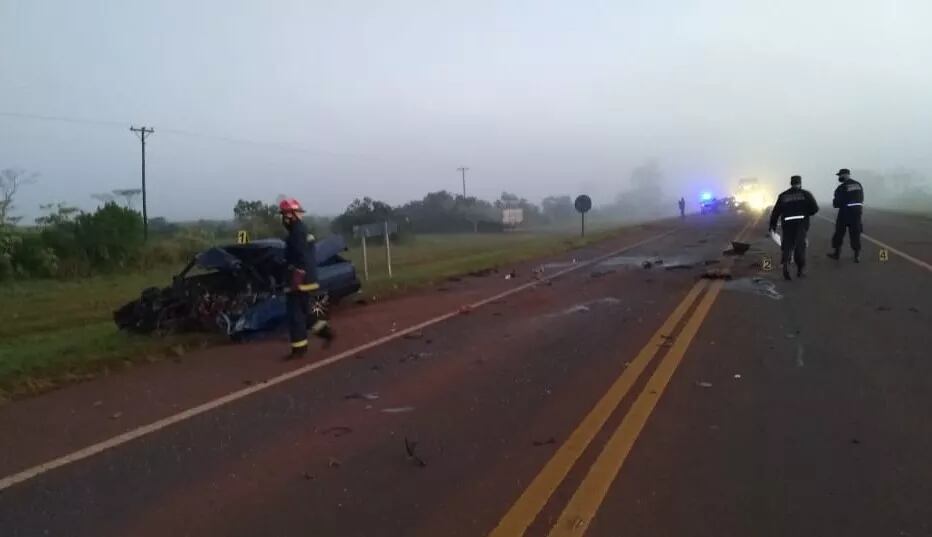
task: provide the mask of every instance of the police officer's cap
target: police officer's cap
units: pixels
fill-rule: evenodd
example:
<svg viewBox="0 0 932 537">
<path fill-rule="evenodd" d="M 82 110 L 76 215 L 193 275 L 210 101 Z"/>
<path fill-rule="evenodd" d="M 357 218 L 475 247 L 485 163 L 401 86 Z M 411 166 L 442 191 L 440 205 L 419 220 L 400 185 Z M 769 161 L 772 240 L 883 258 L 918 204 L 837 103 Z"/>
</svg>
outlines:
<svg viewBox="0 0 932 537">
<path fill-rule="evenodd" d="M 790 180 L 790 184 L 793 185 L 797 184 L 801 184 L 802 180 L 801 176 L 797 175 L 793 175 Z"/>
<path fill-rule="evenodd" d="M 839 170 L 836 175 L 839 176 L 846 175 L 850 175 L 851 173 L 849 169 L 843 168 Z"/>
</svg>

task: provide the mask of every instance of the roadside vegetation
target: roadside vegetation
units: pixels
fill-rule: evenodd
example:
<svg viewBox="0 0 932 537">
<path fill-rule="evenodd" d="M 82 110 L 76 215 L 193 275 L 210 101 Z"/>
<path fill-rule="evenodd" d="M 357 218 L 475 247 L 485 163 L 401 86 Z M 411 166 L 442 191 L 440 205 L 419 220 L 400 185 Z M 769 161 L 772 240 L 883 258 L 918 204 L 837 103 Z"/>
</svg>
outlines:
<svg viewBox="0 0 932 537">
<path fill-rule="evenodd" d="M 253 238 L 277 236 L 281 233 L 275 204 L 241 200 L 234 207 L 232 221 L 171 223 L 158 218 L 150 220 L 149 241 L 144 241 L 141 215 L 131 207 L 131 198 L 122 203 L 104 196 L 96 210 L 86 213 L 63 204 L 43 207 L 45 214 L 28 227 L 8 218 L 0 228 L 0 400 L 42 392 L 62 384 L 125 368 L 135 363 L 179 357 L 190 351 L 227 341 L 222 336 L 210 334 L 184 334 L 161 337 L 133 335 L 117 331 L 112 319 L 113 310 L 138 296 L 143 288 L 167 285 L 195 253 L 211 245 L 233 242 L 237 230 L 247 230 Z M 438 191 L 399 208 L 366 198 L 355 201 L 336 219 L 307 217 L 309 228 L 319 236 L 338 232 L 349 239 L 351 247 L 346 256 L 356 264 L 361 281 L 363 277 L 361 250 L 352 239 L 352 226 L 389 220 L 399 222 L 399 233 L 392 238 L 393 279 L 388 279 L 383 241 L 369 239 L 370 280 L 363 282 L 363 297 L 381 300 L 409 290 L 438 283 L 448 277 L 552 254 L 606 238 L 612 231 L 608 224 L 583 239 L 578 236 L 578 221 L 569 196 L 547 198 L 541 209 L 510 193 L 492 203 Z M 505 231 L 498 216 L 504 206 L 525 207 L 534 230 Z"/>
</svg>

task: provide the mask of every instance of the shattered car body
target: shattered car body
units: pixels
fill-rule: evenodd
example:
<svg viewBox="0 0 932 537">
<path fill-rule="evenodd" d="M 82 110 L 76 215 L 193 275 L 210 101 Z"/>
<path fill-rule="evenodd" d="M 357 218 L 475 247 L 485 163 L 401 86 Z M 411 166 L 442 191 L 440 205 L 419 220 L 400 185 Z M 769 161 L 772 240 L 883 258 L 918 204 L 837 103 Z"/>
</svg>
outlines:
<svg viewBox="0 0 932 537">
<path fill-rule="evenodd" d="M 276 238 L 211 248 L 197 254 L 179 274 L 174 277 L 170 287 L 145 289 L 139 298 L 114 311 L 114 321 L 120 329 L 139 333 L 193 331 L 219 331 L 233 337 L 275 328 L 285 318 L 286 264 L 284 258 L 285 242 Z M 330 304 L 358 291 L 361 287 L 354 266 L 340 255 L 347 246 L 341 236 L 331 236 L 309 245 L 308 258 L 316 260 L 320 289 L 312 295 L 312 308 L 316 314 L 325 313 Z"/>
</svg>

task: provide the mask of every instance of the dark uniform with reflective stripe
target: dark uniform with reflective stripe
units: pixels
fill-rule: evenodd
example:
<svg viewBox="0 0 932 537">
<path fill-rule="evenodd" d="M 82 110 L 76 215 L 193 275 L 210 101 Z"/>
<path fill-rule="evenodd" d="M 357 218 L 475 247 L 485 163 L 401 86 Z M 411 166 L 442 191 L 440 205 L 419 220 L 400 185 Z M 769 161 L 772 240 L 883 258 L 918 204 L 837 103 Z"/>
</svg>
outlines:
<svg viewBox="0 0 932 537">
<path fill-rule="evenodd" d="M 778 219 L 782 219 L 781 226 L 783 235 L 781 244 L 782 256 L 782 263 L 786 272 L 792 256 L 798 268 L 798 274 L 801 275 L 806 263 L 806 238 L 810 223 L 809 218 L 818 212 L 818 205 L 813 196 L 810 192 L 801 188 L 793 187 L 779 194 L 770 216 L 770 229 L 775 231 Z"/>
<path fill-rule="evenodd" d="M 308 346 L 308 322 L 310 314 L 310 293 L 318 289 L 316 267 L 316 261 L 309 256 L 308 251 L 313 252 L 313 248 L 308 243 L 308 231 L 301 219 L 297 218 L 290 222 L 287 227 L 285 255 L 288 271 L 286 284 L 288 288 L 286 295 L 287 318 L 292 349 L 302 349 Z"/>
<path fill-rule="evenodd" d="M 864 196 L 862 185 L 857 181 L 847 178 L 837 187 L 834 193 L 833 206 L 838 209 L 836 220 L 835 232 L 832 238 L 832 246 L 835 250 L 836 257 L 842 245 L 846 230 L 849 234 L 851 247 L 857 257 L 861 249 L 862 215 Z"/>
</svg>

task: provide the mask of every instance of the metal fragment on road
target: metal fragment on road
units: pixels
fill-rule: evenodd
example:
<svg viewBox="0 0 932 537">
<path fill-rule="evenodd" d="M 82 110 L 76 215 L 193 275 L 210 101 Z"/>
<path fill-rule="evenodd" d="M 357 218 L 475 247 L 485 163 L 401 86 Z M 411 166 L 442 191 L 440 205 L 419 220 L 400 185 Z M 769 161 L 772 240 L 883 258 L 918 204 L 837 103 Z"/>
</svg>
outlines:
<svg viewBox="0 0 932 537">
<path fill-rule="evenodd" d="M 415 407 L 407 406 L 401 407 L 395 407 L 385 408 L 381 410 L 381 412 L 390 414 L 405 413 L 413 411 Z"/>
<path fill-rule="evenodd" d="M 742 278 L 726 282 L 723 288 L 727 290 L 751 293 L 766 297 L 775 300 L 782 300 L 783 296 L 778 290 L 775 283 L 766 278 L 758 277 L 752 277 L 748 278 Z"/>
<path fill-rule="evenodd" d="M 416 463 L 416 465 L 423 468 L 427 466 L 426 462 L 416 453 L 417 442 L 409 440 L 407 437 L 404 437 L 404 445 L 407 458 L 412 461 Z"/>
<path fill-rule="evenodd" d="M 699 381 L 701 382 L 697 382 L 697 386 L 704 388 L 710 388 L 713 386 L 712 383 L 704 381 Z"/>
</svg>

